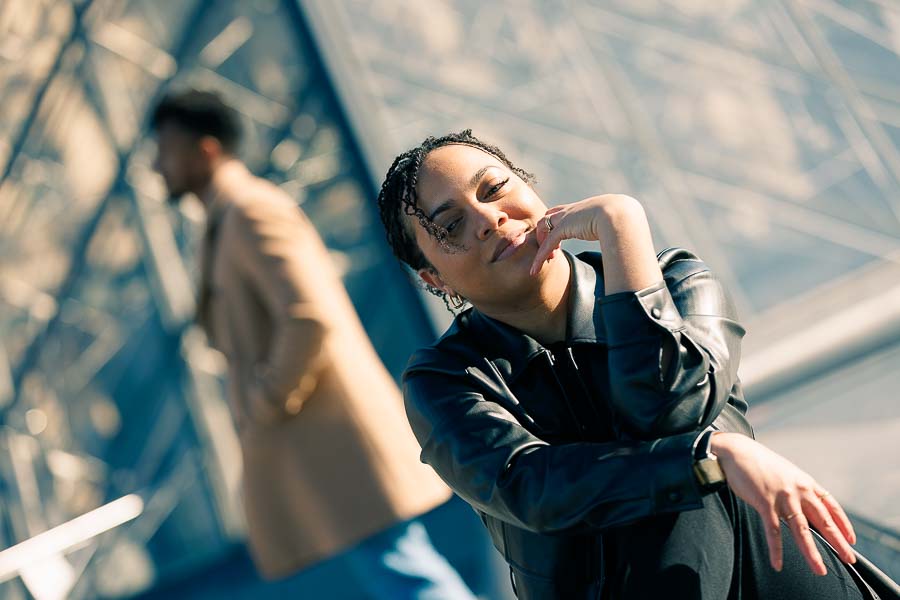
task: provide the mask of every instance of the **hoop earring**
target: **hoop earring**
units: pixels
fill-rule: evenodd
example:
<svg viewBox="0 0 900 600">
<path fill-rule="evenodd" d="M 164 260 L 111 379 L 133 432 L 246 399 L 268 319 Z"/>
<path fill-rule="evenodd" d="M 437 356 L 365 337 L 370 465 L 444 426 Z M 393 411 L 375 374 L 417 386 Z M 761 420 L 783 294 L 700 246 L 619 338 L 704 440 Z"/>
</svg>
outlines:
<svg viewBox="0 0 900 600">
<path fill-rule="evenodd" d="M 465 305 L 466 301 L 463 297 L 455 293 L 451 294 L 447 293 L 448 300 L 452 309 L 460 309 Z"/>
</svg>

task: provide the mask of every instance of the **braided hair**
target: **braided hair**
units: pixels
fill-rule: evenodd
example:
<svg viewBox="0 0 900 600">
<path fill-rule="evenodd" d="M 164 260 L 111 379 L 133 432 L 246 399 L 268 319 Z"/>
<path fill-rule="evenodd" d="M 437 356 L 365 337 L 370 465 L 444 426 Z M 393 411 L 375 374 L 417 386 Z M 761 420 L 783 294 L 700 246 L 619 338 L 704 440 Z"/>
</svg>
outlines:
<svg viewBox="0 0 900 600">
<path fill-rule="evenodd" d="M 406 222 L 405 215 L 414 216 L 422 227 L 447 251 L 458 251 L 459 247 L 449 241 L 447 230 L 430 219 L 419 206 L 416 188 L 421 165 L 432 150 L 449 145 L 469 145 L 493 156 L 529 185 L 536 181 L 533 175 L 514 165 L 499 148 L 475 137 L 470 128 L 460 132 L 447 134 L 440 137 L 429 136 L 421 144 L 398 155 L 388 170 L 378 195 L 378 207 L 388 242 L 396 258 L 414 271 L 432 267 L 422 252 Z M 446 293 L 431 286 L 425 285 L 429 292 L 443 299 L 453 313 Z"/>
</svg>

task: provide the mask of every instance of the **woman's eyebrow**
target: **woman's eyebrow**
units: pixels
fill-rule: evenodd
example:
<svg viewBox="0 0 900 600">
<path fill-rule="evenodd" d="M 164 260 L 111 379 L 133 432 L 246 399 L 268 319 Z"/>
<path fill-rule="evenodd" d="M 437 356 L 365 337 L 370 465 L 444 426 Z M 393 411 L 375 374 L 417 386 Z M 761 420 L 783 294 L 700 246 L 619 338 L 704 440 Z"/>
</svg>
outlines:
<svg viewBox="0 0 900 600">
<path fill-rule="evenodd" d="M 452 208 L 453 202 L 452 200 L 448 199 L 435 208 L 428 217 L 430 221 L 434 221 L 435 217 L 441 213 Z M 487 171 L 497 165 L 486 165 L 479 169 L 472 177 L 469 184 L 472 187 L 476 186 Z"/>
<path fill-rule="evenodd" d="M 470 180 L 470 187 L 473 187 L 477 185 L 484 174 L 490 169 L 496 165 L 486 165 L 478 170 L 472 177 Z"/>
<path fill-rule="evenodd" d="M 434 221 L 437 215 L 453 207 L 453 200 L 446 200 L 435 208 L 428 217 L 430 221 Z"/>
</svg>

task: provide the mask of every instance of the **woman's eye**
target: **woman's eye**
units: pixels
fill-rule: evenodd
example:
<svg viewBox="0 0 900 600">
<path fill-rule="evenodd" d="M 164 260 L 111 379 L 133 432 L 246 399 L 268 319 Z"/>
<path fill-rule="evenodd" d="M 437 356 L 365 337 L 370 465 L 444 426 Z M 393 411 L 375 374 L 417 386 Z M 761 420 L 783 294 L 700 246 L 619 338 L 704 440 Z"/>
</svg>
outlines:
<svg viewBox="0 0 900 600">
<path fill-rule="evenodd" d="M 452 233 L 458 226 L 462 219 L 460 218 L 459 218 L 454 220 L 446 226 L 445 230 L 446 229 L 448 233 Z"/>
<path fill-rule="evenodd" d="M 487 198 L 491 197 L 500 191 L 509 180 L 509 177 L 491 187 L 488 191 Z"/>
</svg>

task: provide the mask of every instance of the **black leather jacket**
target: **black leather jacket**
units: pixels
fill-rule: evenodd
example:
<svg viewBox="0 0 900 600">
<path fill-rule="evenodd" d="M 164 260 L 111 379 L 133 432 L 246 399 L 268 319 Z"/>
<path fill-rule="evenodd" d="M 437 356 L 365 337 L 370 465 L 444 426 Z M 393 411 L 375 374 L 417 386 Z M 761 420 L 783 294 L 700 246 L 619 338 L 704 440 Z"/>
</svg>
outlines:
<svg viewBox="0 0 900 600">
<path fill-rule="evenodd" d="M 604 296 L 600 253 L 565 254 L 573 265 L 566 342 L 545 347 L 519 331 L 471 309 L 459 315 L 449 330 L 432 346 L 414 353 L 402 380 L 408 416 L 422 448 L 421 458 L 481 515 L 495 545 L 509 563 L 518 598 L 597 598 L 603 581 L 602 530 L 658 514 L 700 508 L 702 492 L 693 476 L 693 450 L 700 433 L 709 426 L 752 435 L 737 373 L 743 329 L 736 321 L 734 308 L 721 284 L 697 257 L 682 249 L 669 249 L 658 255 L 665 281 L 647 289 Z"/>
</svg>

